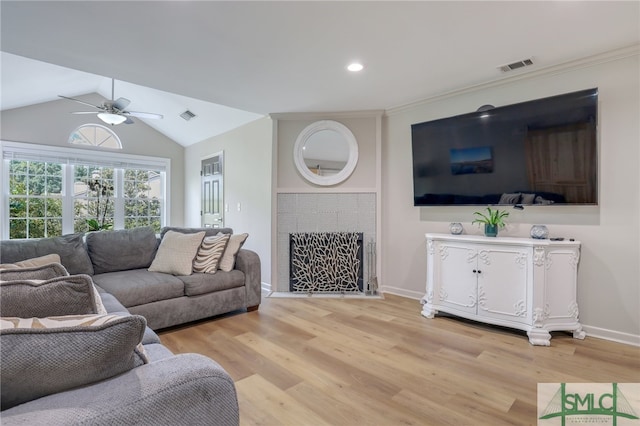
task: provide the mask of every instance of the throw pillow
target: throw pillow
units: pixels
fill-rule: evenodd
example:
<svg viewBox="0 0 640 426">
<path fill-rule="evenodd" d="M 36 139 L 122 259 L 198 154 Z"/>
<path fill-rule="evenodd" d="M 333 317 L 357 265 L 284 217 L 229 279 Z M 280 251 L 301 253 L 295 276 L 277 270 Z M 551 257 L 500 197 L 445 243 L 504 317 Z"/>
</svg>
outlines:
<svg viewBox="0 0 640 426">
<path fill-rule="evenodd" d="M 92 314 L 106 314 L 106 310 L 96 289 L 91 278 L 87 274 L 54 278 L 49 280 L 21 280 L 0 282 L 0 310 L 3 317 L 19 317 L 24 318 Z"/>
<path fill-rule="evenodd" d="M 46 280 L 58 277 L 69 276 L 68 272 L 60 263 L 51 263 L 46 265 L 34 267 L 6 269 L 0 271 L 0 281 L 26 280 L 35 279 L 42 280 Z"/>
<path fill-rule="evenodd" d="M 522 193 L 520 204 L 529 205 L 534 203 L 534 200 L 536 195 L 533 193 Z"/>
<path fill-rule="evenodd" d="M 514 205 L 519 203 L 520 198 L 521 194 L 519 193 L 503 193 L 498 203 L 499 204 L 505 204 Z"/>
<path fill-rule="evenodd" d="M 225 234 L 219 233 L 218 235 L 206 237 L 204 238 L 193 263 L 193 271 L 201 273 L 215 273 L 218 268 L 218 264 L 230 239 L 230 234 Z"/>
<path fill-rule="evenodd" d="M 152 272 L 161 272 L 176 275 L 191 275 L 193 268 L 193 261 L 202 242 L 205 232 L 201 232 L 189 234 L 184 234 L 173 231 L 168 231 L 162 239 L 154 259 L 148 270 Z"/>
<path fill-rule="evenodd" d="M 242 234 L 235 234 L 230 236 L 229 242 L 222 257 L 219 263 L 219 269 L 228 272 L 234 269 L 236 257 L 238 252 L 248 237 L 247 232 Z"/>
<path fill-rule="evenodd" d="M 554 203 L 554 201 L 546 199 L 541 196 L 536 196 L 534 202 L 534 204 L 543 205 L 549 205 Z"/>
<path fill-rule="evenodd" d="M 107 379 L 149 362 L 140 345 L 147 324 L 142 316 L 91 315 L 44 318 L 1 318 L 0 323 L 0 346 L 2 385 L 0 389 L 2 410 L 45 396 Z"/>
<path fill-rule="evenodd" d="M 60 263 L 61 261 L 59 254 L 50 254 L 43 256 L 37 257 L 14 263 L 6 264 L 0 264 L 0 270 L 6 269 L 29 268 L 43 266 L 52 263 Z"/>
</svg>

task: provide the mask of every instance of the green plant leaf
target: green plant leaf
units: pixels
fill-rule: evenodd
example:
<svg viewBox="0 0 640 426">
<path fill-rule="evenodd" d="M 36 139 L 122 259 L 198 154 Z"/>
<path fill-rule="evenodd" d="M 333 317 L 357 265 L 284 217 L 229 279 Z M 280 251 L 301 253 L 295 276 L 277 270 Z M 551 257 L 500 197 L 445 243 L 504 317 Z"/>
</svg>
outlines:
<svg viewBox="0 0 640 426">
<path fill-rule="evenodd" d="M 476 217 L 472 222 L 472 224 L 478 223 L 479 224 L 483 224 L 496 225 L 500 227 L 504 227 L 506 225 L 503 219 L 509 216 L 509 212 L 504 210 L 496 209 L 491 209 L 491 207 L 486 207 L 487 215 L 480 212 L 473 212 Z"/>
<path fill-rule="evenodd" d="M 86 222 L 90 231 L 99 231 L 101 227 L 97 220 L 93 219 L 87 219 Z"/>
</svg>

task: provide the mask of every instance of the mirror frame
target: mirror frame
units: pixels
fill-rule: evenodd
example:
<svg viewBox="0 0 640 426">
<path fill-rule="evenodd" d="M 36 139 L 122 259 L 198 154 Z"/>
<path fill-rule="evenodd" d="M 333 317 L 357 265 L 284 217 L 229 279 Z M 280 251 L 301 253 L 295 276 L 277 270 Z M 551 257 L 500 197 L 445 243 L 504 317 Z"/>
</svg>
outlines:
<svg viewBox="0 0 640 426">
<path fill-rule="evenodd" d="M 355 137 L 351 131 L 344 125 L 336 121 L 330 120 L 321 120 L 311 124 L 301 131 L 297 138 L 294 147 L 294 163 L 299 173 L 308 181 L 315 184 L 325 186 L 336 185 L 346 180 L 354 171 L 358 161 L 358 145 Z M 348 145 L 349 153 L 349 157 L 345 166 L 341 171 L 331 176 L 320 176 L 310 171 L 304 162 L 303 149 L 306 143 L 312 135 L 323 130 L 332 130 L 336 132 L 345 139 Z"/>
</svg>

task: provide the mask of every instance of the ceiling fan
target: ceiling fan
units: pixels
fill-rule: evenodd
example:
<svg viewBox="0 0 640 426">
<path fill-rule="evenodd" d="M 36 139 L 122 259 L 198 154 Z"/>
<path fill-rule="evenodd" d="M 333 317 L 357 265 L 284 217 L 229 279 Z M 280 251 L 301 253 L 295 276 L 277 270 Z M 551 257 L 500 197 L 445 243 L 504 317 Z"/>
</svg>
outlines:
<svg viewBox="0 0 640 426">
<path fill-rule="evenodd" d="M 131 117 L 154 119 L 162 119 L 164 115 L 154 113 L 131 111 L 125 110 L 131 101 L 122 97 L 114 100 L 114 79 L 112 79 L 112 89 L 111 100 L 104 101 L 102 105 L 95 105 L 73 98 L 59 95 L 59 97 L 77 102 L 97 109 L 99 111 L 88 111 L 72 112 L 72 114 L 96 114 L 104 122 L 111 125 L 115 125 L 123 123 L 128 124 L 134 123 Z"/>
</svg>

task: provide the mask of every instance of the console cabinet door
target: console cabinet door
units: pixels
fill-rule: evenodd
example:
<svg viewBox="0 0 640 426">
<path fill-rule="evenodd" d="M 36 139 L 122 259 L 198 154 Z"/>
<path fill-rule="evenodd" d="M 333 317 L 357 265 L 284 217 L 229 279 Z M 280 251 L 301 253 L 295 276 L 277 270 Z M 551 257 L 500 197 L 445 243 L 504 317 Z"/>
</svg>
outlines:
<svg viewBox="0 0 640 426">
<path fill-rule="evenodd" d="M 531 303 L 530 285 L 532 277 L 531 265 L 532 251 L 531 247 L 520 247 L 483 245 L 478 247 L 478 274 L 478 315 L 500 321 L 526 323 L 530 322 L 531 314 L 529 307 Z"/>
<path fill-rule="evenodd" d="M 476 250 L 468 245 L 444 242 L 437 242 L 434 257 L 434 282 L 438 288 L 434 288 L 436 304 L 448 307 L 451 312 L 457 311 L 463 313 L 476 314 L 477 302 L 477 278 L 474 272 L 476 268 Z"/>
</svg>

